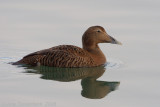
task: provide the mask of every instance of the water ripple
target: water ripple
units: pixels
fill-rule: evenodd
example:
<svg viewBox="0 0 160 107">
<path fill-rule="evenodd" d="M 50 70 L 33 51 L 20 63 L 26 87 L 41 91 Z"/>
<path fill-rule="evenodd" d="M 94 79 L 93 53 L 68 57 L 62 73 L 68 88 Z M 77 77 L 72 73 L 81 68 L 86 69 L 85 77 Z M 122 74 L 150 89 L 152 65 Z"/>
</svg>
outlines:
<svg viewBox="0 0 160 107">
<path fill-rule="evenodd" d="M 108 61 L 105 65 L 107 69 L 116 69 L 122 66 L 123 64 L 123 62 L 119 60 L 113 58 L 109 58 L 111 59 L 108 59 Z"/>
</svg>

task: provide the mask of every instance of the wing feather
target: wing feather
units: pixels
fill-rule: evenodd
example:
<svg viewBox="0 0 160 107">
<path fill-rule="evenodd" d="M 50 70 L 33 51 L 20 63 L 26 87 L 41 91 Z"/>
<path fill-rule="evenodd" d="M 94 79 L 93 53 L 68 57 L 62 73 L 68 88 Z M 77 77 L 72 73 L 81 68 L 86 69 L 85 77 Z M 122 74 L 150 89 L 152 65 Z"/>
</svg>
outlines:
<svg viewBox="0 0 160 107">
<path fill-rule="evenodd" d="M 29 54 L 24 57 L 22 57 L 24 58 L 20 61 L 26 64 L 35 65 L 39 62 L 42 65 L 48 66 L 61 67 L 88 67 L 92 65 L 93 67 L 94 62 L 93 60 L 87 52 L 81 48 L 77 47 L 78 46 L 66 45 L 61 45 L 59 46 L 54 47 L 47 49 L 46 49 Z"/>
</svg>

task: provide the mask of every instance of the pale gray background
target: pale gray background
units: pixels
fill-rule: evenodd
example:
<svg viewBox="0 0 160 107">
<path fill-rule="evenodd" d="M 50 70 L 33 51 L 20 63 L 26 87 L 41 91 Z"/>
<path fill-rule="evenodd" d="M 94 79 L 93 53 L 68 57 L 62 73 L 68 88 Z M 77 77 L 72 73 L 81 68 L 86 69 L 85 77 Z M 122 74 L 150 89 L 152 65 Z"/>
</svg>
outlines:
<svg viewBox="0 0 160 107">
<path fill-rule="evenodd" d="M 115 107 L 159 107 L 160 103 L 160 91 L 159 93 L 160 85 L 160 66 L 159 68 L 160 60 L 160 1 L 158 0 L 91 0 L 81 0 L 79 1 L 71 0 L 0 0 L 0 104 L 7 107 L 11 105 L 19 106 L 27 104 L 33 104 L 40 103 L 40 106 L 50 103 L 59 107 L 90 107 L 108 107 L 106 106 Z M 24 69 L 7 64 L 9 62 L 18 60 L 28 53 L 62 44 L 73 44 L 81 47 L 81 39 L 82 35 L 87 28 L 94 25 L 102 25 L 110 35 L 123 43 L 122 46 L 107 44 L 101 44 L 100 46 L 104 53 L 111 62 L 118 64 L 118 67 L 112 69 L 108 69 L 107 72 L 98 80 L 111 81 L 120 81 L 121 83 L 118 90 L 111 93 L 103 99 L 95 100 L 85 98 L 80 95 L 81 89 L 80 81 L 67 83 L 63 83 L 52 81 L 47 81 L 40 79 L 40 75 L 30 75 L 23 73 Z"/>
</svg>

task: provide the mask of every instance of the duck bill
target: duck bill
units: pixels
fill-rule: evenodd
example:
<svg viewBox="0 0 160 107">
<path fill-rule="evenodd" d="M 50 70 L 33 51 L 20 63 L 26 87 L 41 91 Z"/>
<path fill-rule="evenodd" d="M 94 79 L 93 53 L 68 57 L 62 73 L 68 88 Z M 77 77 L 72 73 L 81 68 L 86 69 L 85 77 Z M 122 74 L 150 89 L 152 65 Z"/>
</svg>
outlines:
<svg viewBox="0 0 160 107">
<path fill-rule="evenodd" d="M 111 41 L 110 42 L 110 43 L 115 44 L 122 45 L 122 43 L 113 38 L 114 37 L 109 36 Z"/>
</svg>

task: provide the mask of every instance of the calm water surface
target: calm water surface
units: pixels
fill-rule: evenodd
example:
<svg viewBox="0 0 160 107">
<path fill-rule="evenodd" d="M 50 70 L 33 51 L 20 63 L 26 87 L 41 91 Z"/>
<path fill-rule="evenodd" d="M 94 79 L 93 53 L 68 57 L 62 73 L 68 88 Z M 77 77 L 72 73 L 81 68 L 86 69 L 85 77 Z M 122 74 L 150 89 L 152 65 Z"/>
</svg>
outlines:
<svg viewBox="0 0 160 107">
<path fill-rule="evenodd" d="M 113 0 L 91 1 L 63 1 L 40 0 L 30 1 L 16 0 L 12 1 L 6 0 L 1 0 L 0 3 L 0 60 L 0 106 L 5 107 L 22 107 L 26 106 L 35 107 L 83 107 L 104 107 L 108 106 L 113 107 L 159 107 L 160 103 L 160 90 L 159 92 L 160 84 L 160 69 L 159 65 L 160 57 L 160 12 L 159 14 L 160 6 L 159 7 L 160 1 L 156 0 L 140 0 L 130 1 L 126 0 L 118 1 Z M 14 66 L 7 63 L 17 61 L 27 54 L 39 50 L 62 44 L 72 44 L 81 47 L 81 36 L 87 28 L 94 25 L 102 25 L 110 35 L 123 43 L 123 45 L 121 46 L 110 44 L 100 44 L 100 46 L 109 61 L 105 66 L 89 68 L 72 69 L 45 67 Z"/>
</svg>

